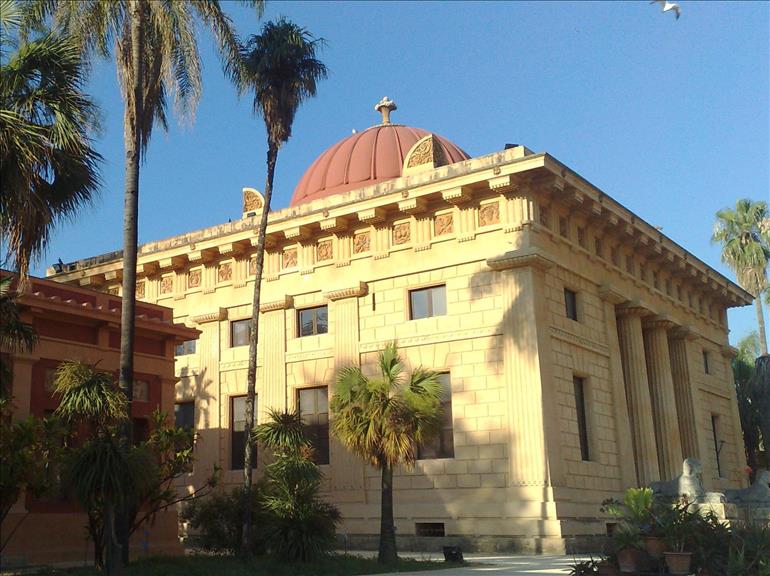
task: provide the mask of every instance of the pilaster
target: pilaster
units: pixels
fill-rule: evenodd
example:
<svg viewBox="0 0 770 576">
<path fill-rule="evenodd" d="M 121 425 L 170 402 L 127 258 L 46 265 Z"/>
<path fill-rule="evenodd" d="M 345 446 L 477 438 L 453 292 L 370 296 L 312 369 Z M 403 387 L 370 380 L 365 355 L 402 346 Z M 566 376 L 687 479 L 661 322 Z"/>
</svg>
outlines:
<svg viewBox="0 0 770 576">
<path fill-rule="evenodd" d="M 701 458 L 698 442 L 696 413 L 695 408 L 693 384 L 691 380 L 688 361 L 687 342 L 692 340 L 696 336 L 686 327 L 679 327 L 669 332 L 669 348 L 671 359 L 671 368 L 681 439 L 683 457 Z"/>
<path fill-rule="evenodd" d="M 288 409 L 288 403 L 286 377 L 286 324 L 287 308 L 291 305 L 292 299 L 286 298 L 277 304 L 269 303 L 267 309 L 263 307 L 260 320 L 260 341 L 265 342 L 262 351 L 263 356 L 261 363 L 263 373 L 260 400 L 259 405 L 260 409 L 255 422 L 261 422 L 260 416 L 269 408 L 284 410 Z M 270 337 L 261 337 L 268 334 Z"/>
<path fill-rule="evenodd" d="M 657 449 L 644 347 L 641 318 L 650 312 L 640 306 L 624 306 L 616 308 L 618 319 L 618 332 L 622 366 L 624 375 L 632 434 L 638 484 L 643 486 L 660 479 L 660 471 L 657 454 Z"/>
<path fill-rule="evenodd" d="M 668 343 L 667 331 L 673 327 L 673 323 L 661 317 L 655 317 L 645 322 L 644 340 L 645 352 L 650 388 L 661 477 L 669 480 L 680 474 L 683 457 L 679 429 L 679 423 L 671 369 L 671 362 Z"/>
</svg>

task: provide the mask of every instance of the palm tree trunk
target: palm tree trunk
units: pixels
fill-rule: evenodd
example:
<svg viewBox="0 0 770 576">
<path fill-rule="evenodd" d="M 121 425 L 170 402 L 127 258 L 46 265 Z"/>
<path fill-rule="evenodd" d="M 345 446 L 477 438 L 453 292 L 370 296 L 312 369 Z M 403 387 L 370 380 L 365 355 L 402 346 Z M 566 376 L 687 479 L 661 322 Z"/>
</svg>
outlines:
<svg viewBox="0 0 770 576">
<path fill-rule="evenodd" d="M 251 514 L 252 508 L 250 501 L 253 478 L 251 437 L 255 419 L 255 395 L 258 339 L 261 290 L 261 285 L 264 263 L 264 253 L 268 215 L 270 210 L 273 182 L 278 150 L 277 146 L 269 145 L 267 155 L 267 175 L 264 196 L 264 204 L 260 220 L 257 239 L 256 264 L 252 310 L 252 323 L 249 344 L 249 355 L 247 379 L 247 392 L 245 422 L 244 487 L 243 521 L 242 528 L 241 554 L 249 555 L 251 551 L 250 545 L 252 518 Z"/>
<path fill-rule="evenodd" d="M 393 511 L 393 469 L 391 463 L 385 462 L 382 468 L 381 499 L 381 517 L 380 540 L 378 558 L 378 563 L 383 564 L 393 564 L 397 562 L 397 551 L 395 537 L 395 531 Z"/>
<path fill-rule="evenodd" d="M 767 454 L 770 447 L 770 355 L 765 353 L 755 360 L 754 387 L 754 392 L 757 402 L 757 406 L 759 421 L 759 426 L 762 436 L 765 455 L 765 465 L 769 464 Z"/>
<path fill-rule="evenodd" d="M 765 325 L 762 302 L 762 293 L 760 292 L 755 298 L 755 308 L 757 316 L 759 337 L 759 341 L 762 355 L 768 355 L 768 348 Z"/>
<path fill-rule="evenodd" d="M 132 98 L 127 98 L 124 116 L 125 174 L 124 203 L 123 260 L 120 363 L 119 386 L 126 396 L 128 417 L 122 429 L 122 445 L 126 450 L 132 441 L 131 408 L 132 404 L 135 321 L 135 301 L 138 231 L 138 206 L 141 135 L 139 127 L 139 120 L 142 116 L 143 103 L 142 86 L 143 66 L 142 55 L 142 21 L 140 0 L 130 0 L 130 15 Z M 119 528 L 118 538 L 121 548 L 121 560 L 127 563 L 129 558 L 127 520 L 127 510 L 117 510 L 117 524 Z"/>
</svg>

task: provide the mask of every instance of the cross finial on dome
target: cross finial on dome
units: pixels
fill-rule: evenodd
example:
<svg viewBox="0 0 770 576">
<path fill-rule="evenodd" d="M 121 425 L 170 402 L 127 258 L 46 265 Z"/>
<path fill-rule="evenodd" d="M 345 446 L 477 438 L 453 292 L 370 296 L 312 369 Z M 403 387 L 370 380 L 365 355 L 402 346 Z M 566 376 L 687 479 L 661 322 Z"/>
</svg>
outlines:
<svg viewBox="0 0 770 576">
<path fill-rule="evenodd" d="M 386 96 L 385 96 L 375 105 L 374 109 L 382 114 L 382 124 L 390 124 L 390 113 L 398 108 L 395 102 L 391 100 Z"/>
</svg>

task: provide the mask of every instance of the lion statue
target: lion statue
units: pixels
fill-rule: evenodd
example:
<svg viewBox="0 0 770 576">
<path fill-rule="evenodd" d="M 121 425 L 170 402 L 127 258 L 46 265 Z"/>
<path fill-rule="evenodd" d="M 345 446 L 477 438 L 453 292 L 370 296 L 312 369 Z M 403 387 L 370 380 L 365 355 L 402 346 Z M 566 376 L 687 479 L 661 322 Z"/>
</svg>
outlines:
<svg viewBox="0 0 770 576">
<path fill-rule="evenodd" d="M 729 490 L 725 492 L 726 500 L 731 503 L 740 504 L 750 504 L 770 507 L 770 470 L 758 470 L 754 483 L 746 489 Z"/>
</svg>

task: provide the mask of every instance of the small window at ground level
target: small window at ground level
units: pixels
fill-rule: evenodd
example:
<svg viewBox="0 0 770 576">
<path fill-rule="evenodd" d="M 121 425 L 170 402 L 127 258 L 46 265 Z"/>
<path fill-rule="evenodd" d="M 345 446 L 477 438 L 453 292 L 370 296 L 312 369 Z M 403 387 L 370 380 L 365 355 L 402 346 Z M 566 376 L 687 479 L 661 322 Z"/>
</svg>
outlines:
<svg viewBox="0 0 770 576">
<path fill-rule="evenodd" d="M 328 387 L 316 387 L 314 388 L 306 388 L 298 390 L 298 403 L 303 423 L 306 427 L 306 434 L 314 451 L 314 460 L 316 464 L 329 464 L 329 430 L 328 407 Z"/>
<path fill-rule="evenodd" d="M 196 351 L 196 346 L 197 340 L 188 340 L 177 345 L 175 349 L 175 356 L 180 356 L 194 354 Z"/>
<path fill-rule="evenodd" d="M 176 403 L 174 407 L 175 421 L 176 427 L 185 429 L 186 430 L 194 430 L 195 426 L 195 405 L 193 400 L 188 402 L 184 402 Z"/>
<path fill-rule="evenodd" d="M 451 379 L 449 373 L 442 373 L 437 376 L 442 389 L 441 404 L 442 415 L 441 420 L 441 426 L 438 434 L 418 447 L 418 459 L 427 459 L 450 458 L 454 458 L 453 429 L 452 404 L 451 397 Z"/>
<path fill-rule="evenodd" d="M 575 291 L 565 288 L 564 290 L 565 306 L 565 310 L 567 318 L 577 321 L 578 319 L 578 313 L 577 294 Z"/>
<path fill-rule="evenodd" d="M 321 334 L 326 334 L 328 331 L 328 307 L 325 305 L 316 307 L 298 310 L 298 333 L 300 337 L 305 336 Z"/>
<path fill-rule="evenodd" d="M 231 422 L 230 428 L 231 432 L 231 470 L 242 470 L 244 467 L 246 435 L 245 429 L 246 419 L 246 396 L 238 396 L 230 398 Z M 256 469 L 256 450 L 252 445 L 251 457 L 252 467 Z M 257 410 L 257 400 L 255 396 L 254 414 L 256 414 Z"/>
<path fill-rule="evenodd" d="M 245 320 L 231 321 L 231 347 L 235 347 L 249 345 L 251 326 L 251 319 L 243 319 Z"/>
<path fill-rule="evenodd" d="M 410 301 L 410 318 L 411 320 L 443 315 L 446 315 L 446 287 L 443 285 L 409 291 Z"/>
<path fill-rule="evenodd" d="M 444 523 L 419 523 L 415 523 L 415 535 L 423 537 L 445 537 L 445 530 Z"/>
</svg>

